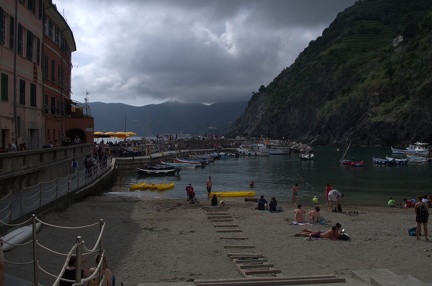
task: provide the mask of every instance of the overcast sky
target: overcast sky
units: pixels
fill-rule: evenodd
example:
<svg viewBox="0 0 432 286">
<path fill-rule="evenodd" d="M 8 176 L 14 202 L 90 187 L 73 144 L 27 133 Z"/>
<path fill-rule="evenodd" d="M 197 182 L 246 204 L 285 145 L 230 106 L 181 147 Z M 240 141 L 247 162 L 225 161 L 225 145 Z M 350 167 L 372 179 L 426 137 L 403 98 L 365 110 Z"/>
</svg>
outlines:
<svg viewBox="0 0 432 286">
<path fill-rule="evenodd" d="M 77 50 L 72 55 L 72 96 L 73 100 L 83 102 L 87 91 L 90 102 L 118 102 L 136 106 L 172 101 L 191 103 L 208 103 L 249 100 L 252 93 L 257 91 L 260 85 L 266 86 L 285 68 L 290 66 L 311 40 L 316 39 L 344 9 L 354 4 L 355 0 L 122 0 L 54 0 L 58 10 L 66 19 L 74 34 Z"/>
</svg>

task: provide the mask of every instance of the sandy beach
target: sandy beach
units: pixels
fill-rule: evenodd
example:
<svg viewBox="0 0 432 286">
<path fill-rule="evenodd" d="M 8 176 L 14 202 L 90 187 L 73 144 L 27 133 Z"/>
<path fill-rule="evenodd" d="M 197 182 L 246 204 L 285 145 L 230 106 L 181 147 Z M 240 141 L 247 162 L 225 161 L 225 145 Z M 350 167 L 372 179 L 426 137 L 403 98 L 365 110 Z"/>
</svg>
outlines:
<svg viewBox="0 0 432 286">
<path fill-rule="evenodd" d="M 242 278 L 242 276 L 233 262 L 228 258 L 224 243 L 203 207 L 211 203 L 206 200 L 192 205 L 183 200 L 108 197 L 90 197 L 61 212 L 52 212 L 40 217 L 42 221 L 55 225 L 73 227 L 93 224 L 103 219 L 106 224 L 103 241 L 109 265 L 116 276 L 118 286 L 122 281 L 125 286 L 149 282 L 181 282 L 203 279 Z M 226 199 L 228 211 L 250 244 L 256 247 L 255 251 L 263 254 L 284 276 L 301 275 L 332 274 L 342 277 L 351 277 L 351 270 L 359 270 L 387 268 L 397 274 L 409 274 L 425 282 L 432 281 L 432 273 L 428 267 L 432 262 L 432 243 L 423 239 L 419 241 L 408 235 L 407 229 L 415 225 L 414 209 L 376 207 L 344 206 L 344 213 L 332 213 L 329 208 L 321 204 L 321 214 L 327 221 L 329 225 L 307 225 L 312 230 L 327 230 L 338 221 L 351 237 L 351 241 L 309 240 L 293 236 L 305 226 L 290 225 L 288 221 L 293 220 L 293 204 L 286 202 L 278 202 L 285 211 L 280 213 L 260 212 L 254 209 L 257 203 Z M 78 235 L 82 236 L 88 248 L 93 248 L 100 226 L 76 229 L 60 228 L 44 225 L 36 238 L 39 243 L 59 253 L 67 253 L 74 244 Z M 42 268 L 57 275 L 65 258 L 38 247 L 37 258 Z M 26 245 L 5 253 L 6 260 L 23 263 L 32 260 L 31 247 Z M 32 265 L 14 265 L 6 263 L 6 273 L 32 281 L 33 277 Z M 40 282 L 50 286 L 55 279 L 39 272 Z M 94 265 L 94 255 L 88 257 L 89 267 Z M 308 211 L 312 209 L 312 204 L 305 203 L 304 208 Z"/>
</svg>

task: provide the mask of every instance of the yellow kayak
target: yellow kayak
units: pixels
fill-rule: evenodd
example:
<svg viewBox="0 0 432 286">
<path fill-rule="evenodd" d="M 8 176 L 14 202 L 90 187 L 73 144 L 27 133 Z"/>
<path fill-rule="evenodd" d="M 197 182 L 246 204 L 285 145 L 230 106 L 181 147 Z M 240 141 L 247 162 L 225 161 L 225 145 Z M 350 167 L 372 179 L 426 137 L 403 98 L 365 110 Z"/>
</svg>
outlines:
<svg viewBox="0 0 432 286">
<path fill-rule="evenodd" d="M 172 183 L 164 183 L 156 184 L 157 186 L 157 190 L 160 191 L 166 190 L 174 188 L 174 182 L 170 182 Z"/>
<path fill-rule="evenodd" d="M 133 191 L 138 190 L 149 189 L 151 185 L 144 182 L 140 183 L 134 184 L 130 186 L 130 190 Z"/>
<path fill-rule="evenodd" d="M 210 196 L 216 195 L 218 197 L 252 197 L 256 195 L 256 192 L 254 191 L 234 191 L 230 192 L 212 192 L 211 191 Z"/>
</svg>

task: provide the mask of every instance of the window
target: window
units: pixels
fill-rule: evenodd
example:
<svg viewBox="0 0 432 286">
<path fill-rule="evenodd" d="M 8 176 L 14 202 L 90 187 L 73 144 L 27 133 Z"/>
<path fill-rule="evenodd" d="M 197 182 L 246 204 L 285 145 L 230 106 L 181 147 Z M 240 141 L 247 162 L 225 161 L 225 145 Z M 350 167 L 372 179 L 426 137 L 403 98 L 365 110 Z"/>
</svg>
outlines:
<svg viewBox="0 0 432 286">
<path fill-rule="evenodd" d="M 20 97 L 19 98 L 19 102 L 21 105 L 25 105 L 25 81 L 21 79 L 20 80 L 20 88 L 19 93 Z"/>
<path fill-rule="evenodd" d="M 21 132 L 22 134 L 21 129 L 21 117 L 19 116 L 17 116 L 17 125 L 18 137 L 21 137 Z"/>
<path fill-rule="evenodd" d="M 27 1 L 28 5 L 27 6 L 29 10 L 30 10 L 34 13 L 35 13 L 35 9 L 34 0 L 29 0 Z"/>
<path fill-rule="evenodd" d="M 1 100 L 4 101 L 8 101 L 8 75 L 2 73 L 1 76 Z"/>
<path fill-rule="evenodd" d="M 48 36 L 51 40 L 53 37 L 53 24 L 50 19 L 49 21 L 48 19 L 48 25 L 49 23 L 48 27 L 49 26 Z"/>
<path fill-rule="evenodd" d="M 0 6 L 0 44 L 4 45 L 5 44 L 6 24 L 5 26 L 6 20 L 6 15 L 3 9 Z"/>
<path fill-rule="evenodd" d="M 47 56 L 44 56 L 44 77 L 47 78 L 49 77 L 49 73 L 48 68 L 49 64 L 49 60 Z"/>
<path fill-rule="evenodd" d="M 36 85 L 34 84 L 30 84 L 30 104 L 32 107 L 36 107 L 37 106 L 36 99 Z"/>
<path fill-rule="evenodd" d="M 44 97 L 44 103 L 45 109 L 45 113 L 48 113 L 49 112 L 48 107 L 48 95 L 45 94 Z"/>
<path fill-rule="evenodd" d="M 39 19 L 42 19 L 42 10 L 43 12 L 42 7 L 42 0 L 38 0 L 38 15 Z"/>
<path fill-rule="evenodd" d="M 32 61 L 33 59 L 33 33 L 31 31 L 27 30 L 27 45 L 26 58 Z"/>
<path fill-rule="evenodd" d="M 54 40 L 57 45 L 59 45 L 59 29 L 56 25 L 55 28 L 55 38 Z"/>
<path fill-rule="evenodd" d="M 51 97 L 51 114 L 55 114 L 55 97 Z"/>
<path fill-rule="evenodd" d="M 41 42 L 40 44 L 40 40 L 41 39 L 37 38 L 37 45 L 36 58 L 36 62 L 39 66 L 40 64 L 40 57 L 41 51 L 40 46 Z"/>
<path fill-rule="evenodd" d="M 23 26 L 22 28 L 21 24 L 18 24 L 18 54 L 23 55 Z"/>
<path fill-rule="evenodd" d="M 9 18 L 10 18 L 9 35 L 9 47 L 12 51 L 14 49 L 15 35 L 15 28 L 14 17 L 10 16 Z"/>
<path fill-rule="evenodd" d="M 58 69 L 57 72 L 58 70 L 58 75 L 57 82 L 60 86 L 61 82 L 61 72 L 60 65 L 58 65 Z"/>
<path fill-rule="evenodd" d="M 55 62 L 56 61 L 52 60 L 51 65 L 51 79 L 54 83 L 55 81 Z"/>
</svg>

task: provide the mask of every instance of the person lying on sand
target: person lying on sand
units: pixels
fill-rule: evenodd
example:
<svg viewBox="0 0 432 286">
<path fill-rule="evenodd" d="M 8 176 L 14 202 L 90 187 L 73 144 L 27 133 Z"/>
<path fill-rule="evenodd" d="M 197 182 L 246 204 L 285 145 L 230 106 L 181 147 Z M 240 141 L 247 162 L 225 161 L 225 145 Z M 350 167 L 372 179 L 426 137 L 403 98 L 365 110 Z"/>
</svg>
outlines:
<svg viewBox="0 0 432 286">
<path fill-rule="evenodd" d="M 305 237 L 322 238 L 333 239 L 337 239 L 340 234 L 341 225 L 338 223 L 334 226 L 333 226 L 331 230 L 328 230 L 324 232 L 322 231 L 315 231 L 315 232 L 308 229 L 303 229 L 302 232 L 296 234 L 293 236 L 300 237 Z"/>
</svg>

